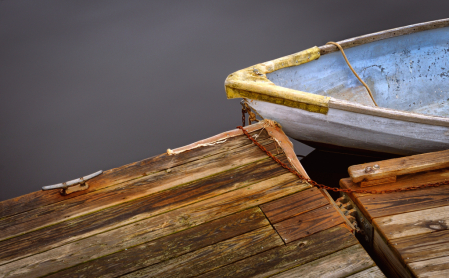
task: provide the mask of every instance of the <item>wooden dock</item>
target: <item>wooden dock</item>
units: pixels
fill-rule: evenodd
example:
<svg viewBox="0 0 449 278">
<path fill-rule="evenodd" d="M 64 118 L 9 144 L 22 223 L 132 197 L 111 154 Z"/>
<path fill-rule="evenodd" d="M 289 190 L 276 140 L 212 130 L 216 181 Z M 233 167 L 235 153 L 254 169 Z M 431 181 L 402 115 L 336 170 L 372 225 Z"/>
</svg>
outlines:
<svg viewBox="0 0 449 278">
<path fill-rule="evenodd" d="M 366 239 L 373 250 L 383 262 L 388 277 L 449 277 L 449 184 L 444 184 L 437 187 L 430 187 L 385 194 L 351 193 L 341 200 L 343 206 L 349 209 L 355 209 L 360 227 L 364 229 Z M 376 162 L 350 167 L 351 178 L 341 180 L 340 184 L 342 188 L 359 189 L 365 184 L 367 190 L 391 190 L 423 185 L 447 182 L 449 178 L 449 151 L 444 151 Z"/>
<path fill-rule="evenodd" d="M 63 196 L 57 191 L 38 191 L 0 203 L 0 277 L 191 277 L 195 276 L 206 277 L 385 277 L 352 234 L 354 227 L 325 191 L 312 187 L 276 163 L 251 142 L 240 130 L 232 130 L 167 153 L 107 171 L 87 182 L 88 189 Z M 245 128 L 263 145 L 279 159 L 307 176 L 293 151 L 291 143 L 278 127 L 262 122 Z"/>
</svg>

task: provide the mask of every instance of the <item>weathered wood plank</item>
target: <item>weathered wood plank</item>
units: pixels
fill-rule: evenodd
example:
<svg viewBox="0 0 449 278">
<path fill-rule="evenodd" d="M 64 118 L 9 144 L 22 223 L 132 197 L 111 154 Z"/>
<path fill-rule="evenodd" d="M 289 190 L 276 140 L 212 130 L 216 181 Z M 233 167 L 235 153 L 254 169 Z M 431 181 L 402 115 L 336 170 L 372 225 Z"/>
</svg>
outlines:
<svg viewBox="0 0 449 278">
<path fill-rule="evenodd" d="M 0 219 L 1 240 L 53 224 L 119 204 L 180 185 L 213 175 L 247 164 L 266 158 L 266 154 L 261 151 L 257 146 L 248 146 L 233 150 L 235 151 L 218 154 L 173 168 L 169 171 L 160 171 L 138 179 L 101 189 L 63 201 L 9 217 Z M 268 139 L 263 143 L 267 143 L 266 148 L 270 150 L 276 150 L 276 143 Z"/>
<path fill-rule="evenodd" d="M 350 166 L 348 170 L 353 182 L 357 183 L 363 180 L 375 180 L 388 177 L 427 171 L 449 167 L 449 150 L 434 152 L 387 160 L 362 164 L 358 165 Z M 366 167 L 372 167 L 377 164 L 379 168 L 375 168 L 370 172 L 365 171 Z"/>
<path fill-rule="evenodd" d="M 385 236 L 389 240 L 403 237 L 434 232 L 448 229 L 447 223 L 449 223 L 449 206 L 445 206 L 424 210 L 411 212 L 389 216 L 374 219 L 373 223 Z"/>
<path fill-rule="evenodd" d="M 352 275 L 345 277 L 348 278 L 382 278 L 386 277 L 382 272 L 377 266 L 375 266 L 370 268 Z"/>
<path fill-rule="evenodd" d="M 382 261 L 385 266 L 387 266 L 386 273 L 385 273 L 387 277 L 414 277 L 406 267 L 402 260 L 398 257 L 399 255 L 392 250 L 376 229 L 374 229 L 373 242 L 373 249 L 376 254 L 378 254 L 378 258 Z"/>
<path fill-rule="evenodd" d="M 375 265 L 374 261 L 369 256 L 360 244 L 355 245 L 332 254 L 300 266 L 270 277 L 277 278 L 300 277 L 308 277 L 313 278 L 318 277 L 335 278 L 344 277 L 362 271 Z"/>
<path fill-rule="evenodd" d="M 344 223 L 344 219 L 340 215 L 331 205 L 327 205 L 316 209 L 299 215 L 289 219 L 285 220 L 274 225 L 275 228 L 285 242 L 288 243 L 321 231 L 340 224 Z"/>
<path fill-rule="evenodd" d="M 77 241 L 19 260 L 0 266 L 0 276 L 8 274 L 7 278 L 22 275 L 32 275 L 41 276 L 72 266 L 141 244 L 167 235 L 176 232 L 238 212 L 287 195 L 309 188 L 310 185 L 301 183 L 294 174 L 289 173 L 239 189 L 174 210 L 115 229 Z"/>
<path fill-rule="evenodd" d="M 429 277 L 436 278 L 445 278 L 449 277 L 449 257 L 448 256 L 444 257 L 436 258 L 428 260 L 416 262 L 409 264 L 409 266 L 417 277 L 421 277 L 425 278 Z"/>
<path fill-rule="evenodd" d="M 192 277 L 222 266 L 227 265 L 234 262 L 271 249 L 275 247 L 283 245 L 282 241 L 271 226 L 268 226 L 230 239 L 181 256 L 177 258 L 134 272 L 124 276 L 128 278 L 137 277 Z"/>
<path fill-rule="evenodd" d="M 215 145 L 197 148 L 191 151 L 184 152 L 177 155 L 169 155 L 165 153 L 161 155 L 156 156 L 109 170 L 103 172 L 103 174 L 87 182 L 89 190 L 73 193 L 67 196 L 61 196 L 57 190 L 53 191 L 38 191 L 0 202 L 0 219 L 9 216 L 38 208 L 39 207 L 62 201 L 116 184 L 121 183 L 147 175 L 147 173 L 151 173 L 164 170 L 197 160 L 209 156 L 229 151 L 236 148 L 247 146 L 253 144 L 243 134 L 241 130 L 234 130 L 215 136 L 218 138 L 225 138 L 228 133 L 231 137 L 227 139 L 226 143 Z M 255 135 L 260 133 L 260 129 L 264 126 L 261 124 L 245 127 L 253 132 L 249 134 Z M 269 138 L 267 132 L 263 131 L 257 139 L 262 140 Z M 68 176 L 67 180 L 71 179 Z"/>
<path fill-rule="evenodd" d="M 138 245 L 104 257 L 63 270 L 52 275 L 49 277 L 116 277 L 142 268 L 147 267 L 214 244 L 269 225 L 268 221 L 260 209 L 256 207 L 216 220 L 173 234 L 161 238 L 157 240 Z"/>
<path fill-rule="evenodd" d="M 443 206 L 449 205 L 449 186 L 441 186 L 441 187 L 421 189 L 419 190 L 399 192 L 387 194 L 375 195 L 366 195 L 358 198 L 360 203 L 367 207 L 371 218 L 382 217 L 390 215 L 399 214 Z"/>
<path fill-rule="evenodd" d="M 287 170 L 280 167 L 268 157 L 258 162 L 247 165 L 204 179 L 189 184 L 153 194 L 145 197 L 66 221 L 6 240 L 0 242 L 0 264 L 37 253 L 102 232 L 159 214 L 209 198 L 274 177 L 287 173 Z M 286 157 L 280 154 L 279 159 L 286 162 Z"/>
<path fill-rule="evenodd" d="M 393 183 L 384 184 L 375 186 L 375 188 L 371 188 L 379 191 L 383 190 L 405 188 L 430 183 L 434 183 L 449 180 L 449 169 L 441 169 L 437 170 L 402 176 L 397 177 L 397 181 Z M 345 178 L 339 181 L 342 188 L 355 189 L 360 189 L 359 185 L 352 182 L 351 178 Z M 373 195 L 368 193 L 355 193 L 354 195 L 358 197 L 369 195 Z"/>
<path fill-rule="evenodd" d="M 391 240 L 392 246 L 399 252 L 403 259 L 406 263 L 431 259 L 439 257 L 449 256 L 449 230 L 444 230 L 431 233 L 421 234 L 409 237 L 405 237 Z"/>
<path fill-rule="evenodd" d="M 343 249 L 359 243 L 343 224 L 335 227 L 328 229 L 291 243 L 259 254 L 217 269 L 199 276 L 200 277 L 266 277 L 317 259 Z"/>
<path fill-rule="evenodd" d="M 272 224 L 274 224 L 284 220 L 317 208 L 326 205 L 330 203 L 317 188 L 313 188 L 294 194 L 272 202 L 261 205 L 261 208 Z"/>
</svg>

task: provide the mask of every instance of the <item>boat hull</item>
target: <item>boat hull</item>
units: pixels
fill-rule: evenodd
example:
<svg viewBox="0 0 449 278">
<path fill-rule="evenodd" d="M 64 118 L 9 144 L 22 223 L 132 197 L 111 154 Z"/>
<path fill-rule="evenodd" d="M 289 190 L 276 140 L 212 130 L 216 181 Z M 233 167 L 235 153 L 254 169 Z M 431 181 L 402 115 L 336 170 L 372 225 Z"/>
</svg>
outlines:
<svg viewBox="0 0 449 278">
<path fill-rule="evenodd" d="M 315 113 L 304 110 L 266 102 L 252 100 L 247 103 L 262 117 L 276 121 L 281 124 L 285 133 L 292 138 L 301 141 L 309 141 L 341 147 L 402 155 L 408 155 L 449 149 L 449 126 L 430 124 L 359 113 L 330 107 L 327 114 Z"/>
</svg>

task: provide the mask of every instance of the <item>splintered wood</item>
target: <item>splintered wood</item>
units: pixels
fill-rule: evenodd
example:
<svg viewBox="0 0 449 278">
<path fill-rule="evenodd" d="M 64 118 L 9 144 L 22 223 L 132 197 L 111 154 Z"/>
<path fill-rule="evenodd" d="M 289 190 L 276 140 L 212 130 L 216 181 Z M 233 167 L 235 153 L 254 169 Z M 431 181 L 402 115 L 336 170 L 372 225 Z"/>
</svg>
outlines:
<svg viewBox="0 0 449 278">
<path fill-rule="evenodd" d="M 39 191 L 0 203 L 0 277 L 191 277 L 195 276 L 210 277 L 260 277 L 264 276 L 287 277 L 291 276 L 314 277 L 330 275 L 337 277 L 384 277 L 353 235 L 351 225 L 324 192 L 305 183 L 272 160 L 238 130 L 214 136 L 211 140 L 220 140 L 220 144 L 214 144 L 207 139 L 172 154 L 165 154 L 110 170 L 88 182 L 89 190 L 62 196 L 56 191 Z M 301 167 L 299 161 L 292 161 L 293 148 L 286 150 L 289 144 L 280 145 L 276 142 L 287 139 L 280 129 L 270 137 L 262 122 L 248 127 L 252 135 L 258 135 L 257 140 L 286 164 L 294 163 L 296 168 Z"/>
<path fill-rule="evenodd" d="M 385 265 L 388 276 L 395 277 L 449 277 L 449 185 L 443 185 L 439 187 L 433 187 L 416 190 L 374 195 L 363 193 L 351 193 L 346 198 L 356 207 L 359 224 L 366 232 L 369 243 Z M 396 182 L 374 186 L 371 188 L 377 190 L 404 188 L 426 184 L 446 181 L 449 179 L 448 156 L 448 151 L 433 153 L 380 162 L 371 163 L 386 166 L 397 171 L 412 173 L 408 175 L 398 176 Z M 344 188 L 357 189 L 358 185 L 350 178 L 340 180 L 340 185 Z M 410 166 L 410 170 L 403 169 L 403 165 Z M 364 167 L 352 167 L 357 170 Z M 421 168 L 423 172 L 416 172 Z"/>
</svg>

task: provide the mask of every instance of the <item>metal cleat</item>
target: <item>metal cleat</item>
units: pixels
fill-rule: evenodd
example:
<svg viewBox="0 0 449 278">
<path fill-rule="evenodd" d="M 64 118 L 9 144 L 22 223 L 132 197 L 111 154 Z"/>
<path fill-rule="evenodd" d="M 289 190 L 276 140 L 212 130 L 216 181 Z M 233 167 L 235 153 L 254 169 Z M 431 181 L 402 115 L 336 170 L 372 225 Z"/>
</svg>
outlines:
<svg viewBox="0 0 449 278">
<path fill-rule="evenodd" d="M 44 186 L 42 188 L 43 191 L 56 189 L 60 189 L 60 194 L 64 196 L 70 194 L 74 192 L 85 190 L 89 188 L 89 187 L 86 183 L 86 181 L 91 179 L 102 174 L 103 170 L 101 170 L 94 173 L 80 178 L 57 184 L 54 185 Z"/>
</svg>

